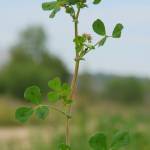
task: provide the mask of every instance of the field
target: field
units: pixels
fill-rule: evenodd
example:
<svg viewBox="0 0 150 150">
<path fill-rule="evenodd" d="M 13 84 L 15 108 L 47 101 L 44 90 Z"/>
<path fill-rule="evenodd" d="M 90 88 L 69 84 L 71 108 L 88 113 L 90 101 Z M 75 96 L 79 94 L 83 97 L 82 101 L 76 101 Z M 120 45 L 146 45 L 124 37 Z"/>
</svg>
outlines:
<svg viewBox="0 0 150 150">
<path fill-rule="evenodd" d="M 130 134 L 130 145 L 125 149 L 132 150 L 150 150 L 150 141 L 149 143 L 150 135 L 150 123 L 149 106 L 145 104 L 146 105 L 139 105 L 133 106 L 125 105 L 114 103 L 107 101 L 102 101 L 86 102 L 86 100 L 82 100 L 82 103 L 74 108 L 74 118 L 72 122 L 72 144 L 73 150 L 91 150 L 88 146 L 88 140 L 90 135 L 96 132 L 104 132 L 109 135 L 110 139 L 115 130 L 122 129 L 129 130 Z M 1 98 L 0 101 L 0 150 L 57 150 L 58 142 L 62 142 L 64 138 L 64 127 L 65 121 L 63 117 L 58 114 L 55 115 L 52 110 L 49 119 L 40 122 L 33 117 L 29 123 L 22 125 L 15 121 L 14 116 L 15 108 L 20 104 L 15 102 L 15 104 L 8 98 Z"/>
</svg>

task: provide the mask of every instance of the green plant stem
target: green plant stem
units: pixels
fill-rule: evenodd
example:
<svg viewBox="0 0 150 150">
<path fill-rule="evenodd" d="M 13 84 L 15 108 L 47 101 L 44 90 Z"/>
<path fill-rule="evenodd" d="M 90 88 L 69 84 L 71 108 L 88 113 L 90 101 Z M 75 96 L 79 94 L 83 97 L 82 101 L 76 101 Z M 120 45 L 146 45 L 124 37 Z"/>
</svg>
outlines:
<svg viewBox="0 0 150 150">
<path fill-rule="evenodd" d="M 73 75 L 73 78 L 71 84 L 71 93 L 69 97 L 71 99 L 73 99 L 77 83 L 78 74 L 80 61 L 79 59 L 79 55 L 77 51 L 76 49 L 75 67 Z M 66 121 L 66 144 L 69 145 L 70 145 L 70 118 L 67 118 Z M 75 39 L 78 35 L 78 21 L 80 10 L 80 8 L 78 8 L 78 10 L 74 20 L 75 35 Z M 68 110 L 68 113 L 71 117 L 71 109 L 72 105 L 70 103 Z"/>
<path fill-rule="evenodd" d="M 76 87 L 78 74 L 79 66 L 79 61 L 76 61 L 75 65 L 75 69 L 73 78 L 72 83 L 71 85 L 72 89 L 70 97 L 70 99 L 73 99 L 74 94 Z M 66 144 L 69 145 L 70 141 L 70 119 L 72 118 L 66 118 Z M 71 115 L 71 109 L 72 105 L 70 104 L 68 109 L 68 113 L 70 117 Z"/>
<path fill-rule="evenodd" d="M 67 118 L 71 118 L 71 116 L 63 111 L 62 111 L 59 109 L 55 107 L 51 106 L 50 105 L 50 109 L 52 109 L 60 113 L 66 117 Z"/>
<path fill-rule="evenodd" d="M 51 109 L 57 112 L 58 112 L 63 115 L 67 118 L 71 118 L 71 116 L 65 112 L 56 107 L 49 105 L 39 105 L 35 107 L 32 108 L 35 109 L 36 109 L 41 106 L 47 106 Z"/>
</svg>

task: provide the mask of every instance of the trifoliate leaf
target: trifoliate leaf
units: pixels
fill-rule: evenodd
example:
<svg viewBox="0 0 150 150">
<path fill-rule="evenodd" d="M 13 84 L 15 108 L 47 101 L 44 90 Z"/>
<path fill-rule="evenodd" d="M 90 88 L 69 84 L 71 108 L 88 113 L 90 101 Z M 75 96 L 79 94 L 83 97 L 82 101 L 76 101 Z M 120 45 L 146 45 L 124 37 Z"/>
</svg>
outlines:
<svg viewBox="0 0 150 150">
<path fill-rule="evenodd" d="M 61 81 L 58 77 L 54 79 L 49 81 L 48 84 L 49 88 L 50 88 L 55 91 L 57 91 L 61 90 Z"/>
<path fill-rule="evenodd" d="M 65 144 L 60 144 L 58 150 L 71 150 L 70 146 Z"/>
<path fill-rule="evenodd" d="M 49 92 L 48 95 L 48 100 L 51 102 L 57 102 L 60 98 L 58 93 L 56 92 Z"/>
<path fill-rule="evenodd" d="M 41 106 L 37 108 L 35 112 L 35 114 L 37 117 L 38 118 L 43 120 L 48 116 L 49 112 L 49 107 L 47 106 Z"/>
<path fill-rule="evenodd" d="M 94 0 L 93 4 L 98 4 L 103 0 Z"/>
<path fill-rule="evenodd" d="M 98 133 L 96 134 L 90 138 L 89 143 L 90 147 L 94 150 L 107 150 L 107 147 L 106 138 L 105 134 L 101 133 Z"/>
<path fill-rule="evenodd" d="M 24 107 L 20 107 L 22 108 L 18 108 L 16 111 L 15 115 L 17 120 L 23 123 L 24 123 L 29 120 L 29 119 L 32 115 L 34 111 L 33 110 L 32 108 Z"/>
<path fill-rule="evenodd" d="M 130 141 L 129 134 L 127 131 L 119 131 L 115 134 L 114 135 L 112 141 L 111 148 L 112 150 L 116 150 L 120 149 L 120 148 L 125 146 L 129 144 L 129 139 Z"/>
<path fill-rule="evenodd" d="M 121 24 L 117 24 L 114 29 L 113 34 L 112 33 L 113 38 L 120 38 L 121 37 L 121 33 L 123 29 L 123 25 Z"/>
<path fill-rule="evenodd" d="M 98 18 L 95 22 L 94 20 L 93 27 L 94 32 L 96 32 L 98 34 L 103 36 L 106 35 L 106 32 L 104 23 L 99 19 Z"/>
<path fill-rule="evenodd" d="M 40 104 L 42 99 L 42 94 L 41 96 L 40 88 L 36 86 L 32 86 L 28 88 L 27 88 L 24 94 L 24 98 L 29 101 L 33 103 L 34 104 Z"/>
</svg>

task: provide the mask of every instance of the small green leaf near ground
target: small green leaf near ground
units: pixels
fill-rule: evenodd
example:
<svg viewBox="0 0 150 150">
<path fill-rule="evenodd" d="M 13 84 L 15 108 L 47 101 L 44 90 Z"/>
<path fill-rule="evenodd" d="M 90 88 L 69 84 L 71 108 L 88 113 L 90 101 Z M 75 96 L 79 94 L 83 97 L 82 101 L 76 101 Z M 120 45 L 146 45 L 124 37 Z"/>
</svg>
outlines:
<svg viewBox="0 0 150 150">
<path fill-rule="evenodd" d="M 115 133 L 112 140 L 111 149 L 113 150 L 117 150 L 129 144 L 130 138 L 129 137 L 129 133 L 126 131 L 119 131 Z"/>
<path fill-rule="evenodd" d="M 70 146 L 67 145 L 62 143 L 61 145 L 60 143 L 58 150 L 71 150 Z"/>
<path fill-rule="evenodd" d="M 90 147 L 94 150 L 107 150 L 107 143 L 105 134 L 101 133 L 98 133 L 96 134 L 90 138 L 89 143 Z"/>
</svg>

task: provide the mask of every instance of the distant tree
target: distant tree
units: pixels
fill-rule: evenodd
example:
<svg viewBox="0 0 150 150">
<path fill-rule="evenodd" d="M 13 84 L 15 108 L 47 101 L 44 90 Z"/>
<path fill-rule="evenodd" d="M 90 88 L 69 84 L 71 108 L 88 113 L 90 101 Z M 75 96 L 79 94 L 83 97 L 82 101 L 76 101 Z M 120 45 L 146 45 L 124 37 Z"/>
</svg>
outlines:
<svg viewBox="0 0 150 150">
<path fill-rule="evenodd" d="M 144 89 L 143 85 L 140 81 L 139 79 L 133 78 L 127 77 L 129 78 L 120 78 L 112 79 L 112 81 L 110 81 L 106 87 L 105 92 L 106 92 L 106 96 L 110 98 L 111 99 L 120 101 L 128 103 L 136 103 L 140 102 L 144 100 Z"/>
<path fill-rule="evenodd" d="M 98 97 L 96 92 L 97 92 L 95 88 L 94 83 L 93 76 L 90 74 L 86 72 L 85 72 L 79 76 L 79 87 L 78 89 L 79 95 L 86 98 L 86 100 L 89 99 L 87 100 L 91 99 L 89 100 L 93 99 L 97 99 L 95 98 Z"/>
<path fill-rule="evenodd" d="M 11 48 L 10 53 L 11 51 L 10 60 L 8 63 L 4 65 L 0 72 L 0 93 L 6 94 L 10 94 L 14 96 L 22 98 L 23 96 L 24 90 L 29 86 L 34 84 L 40 86 L 42 90 L 46 92 L 47 88 L 46 83 L 52 78 L 56 76 L 57 76 L 61 77 L 63 81 L 67 81 L 69 77 L 69 73 L 64 64 L 60 59 L 53 55 L 49 53 L 49 52 L 46 46 L 46 42 L 47 38 L 45 33 L 43 29 L 40 27 L 29 27 L 24 31 L 20 34 L 19 41 L 15 46 Z"/>
</svg>

